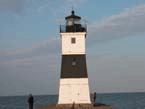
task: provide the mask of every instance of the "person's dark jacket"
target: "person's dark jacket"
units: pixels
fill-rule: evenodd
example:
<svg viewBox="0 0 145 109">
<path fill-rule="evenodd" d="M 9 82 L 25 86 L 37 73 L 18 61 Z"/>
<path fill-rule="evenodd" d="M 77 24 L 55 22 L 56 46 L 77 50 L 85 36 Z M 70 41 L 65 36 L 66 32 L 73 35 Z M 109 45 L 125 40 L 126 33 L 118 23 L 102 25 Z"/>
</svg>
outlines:
<svg viewBox="0 0 145 109">
<path fill-rule="evenodd" d="M 34 103 L 33 98 L 33 96 L 30 96 L 28 100 L 29 105 L 30 104 L 33 104 Z"/>
<path fill-rule="evenodd" d="M 96 99 L 96 92 L 94 92 L 94 94 L 93 98 Z"/>
</svg>

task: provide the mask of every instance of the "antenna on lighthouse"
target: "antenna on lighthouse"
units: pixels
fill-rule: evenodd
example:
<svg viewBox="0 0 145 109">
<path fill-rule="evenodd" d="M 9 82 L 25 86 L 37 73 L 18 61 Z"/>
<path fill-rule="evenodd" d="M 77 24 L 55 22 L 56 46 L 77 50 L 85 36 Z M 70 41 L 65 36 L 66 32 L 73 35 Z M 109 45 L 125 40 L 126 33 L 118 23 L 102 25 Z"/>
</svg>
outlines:
<svg viewBox="0 0 145 109">
<path fill-rule="evenodd" d="M 74 6 L 72 6 L 72 10 L 74 10 Z"/>
</svg>

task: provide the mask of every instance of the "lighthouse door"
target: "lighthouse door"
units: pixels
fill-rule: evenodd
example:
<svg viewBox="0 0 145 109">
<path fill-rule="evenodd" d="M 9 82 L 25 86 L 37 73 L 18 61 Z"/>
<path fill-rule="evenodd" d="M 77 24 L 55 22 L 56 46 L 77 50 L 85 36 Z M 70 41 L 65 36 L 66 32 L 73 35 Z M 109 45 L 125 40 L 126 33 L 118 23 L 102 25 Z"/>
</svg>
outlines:
<svg viewBox="0 0 145 109">
<path fill-rule="evenodd" d="M 72 104 L 74 102 L 75 103 L 79 103 L 79 98 L 80 92 L 78 86 L 79 85 L 73 85 L 72 88 Z"/>
</svg>

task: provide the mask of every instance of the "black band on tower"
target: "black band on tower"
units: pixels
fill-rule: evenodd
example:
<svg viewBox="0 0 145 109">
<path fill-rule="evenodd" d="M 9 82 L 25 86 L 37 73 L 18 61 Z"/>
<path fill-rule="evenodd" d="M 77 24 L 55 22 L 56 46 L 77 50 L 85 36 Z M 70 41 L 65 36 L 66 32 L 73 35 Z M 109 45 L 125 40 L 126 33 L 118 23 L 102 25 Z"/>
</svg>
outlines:
<svg viewBox="0 0 145 109">
<path fill-rule="evenodd" d="M 82 54 L 78 55 L 62 55 L 62 59 L 61 70 L 61 78 L 88 78 L 87 72 L 86 61 L 86 55 L 84 54 L 80 55 Z"/>
</svg>

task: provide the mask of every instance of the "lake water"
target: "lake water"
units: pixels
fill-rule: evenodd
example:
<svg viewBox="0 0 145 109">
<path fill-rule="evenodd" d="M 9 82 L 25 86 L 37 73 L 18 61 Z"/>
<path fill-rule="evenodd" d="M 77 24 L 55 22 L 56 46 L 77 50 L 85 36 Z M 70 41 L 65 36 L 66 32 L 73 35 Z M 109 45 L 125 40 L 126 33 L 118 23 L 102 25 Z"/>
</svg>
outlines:
<svg viewBox="0 0 145 109">
<path fill-rule="evenodd" d="M 106 94 L 97 94 L 97 96 L 96 103 L 100 102 L 105 104 L 117 107 L 117 109 L 145 109 L 145 93 L 110 93 Z M 0 99 L 0 109 L 28 109 L 28 105 L 27 100 L 28 100 L 28 96 L 1 96 Z M 34 108 L 38 106 L 39 106 L 57 103 L 58 99 L 58 95 L 34 95 L 34 101 L 37 101 L 34 104 Z"/>
</svg>

